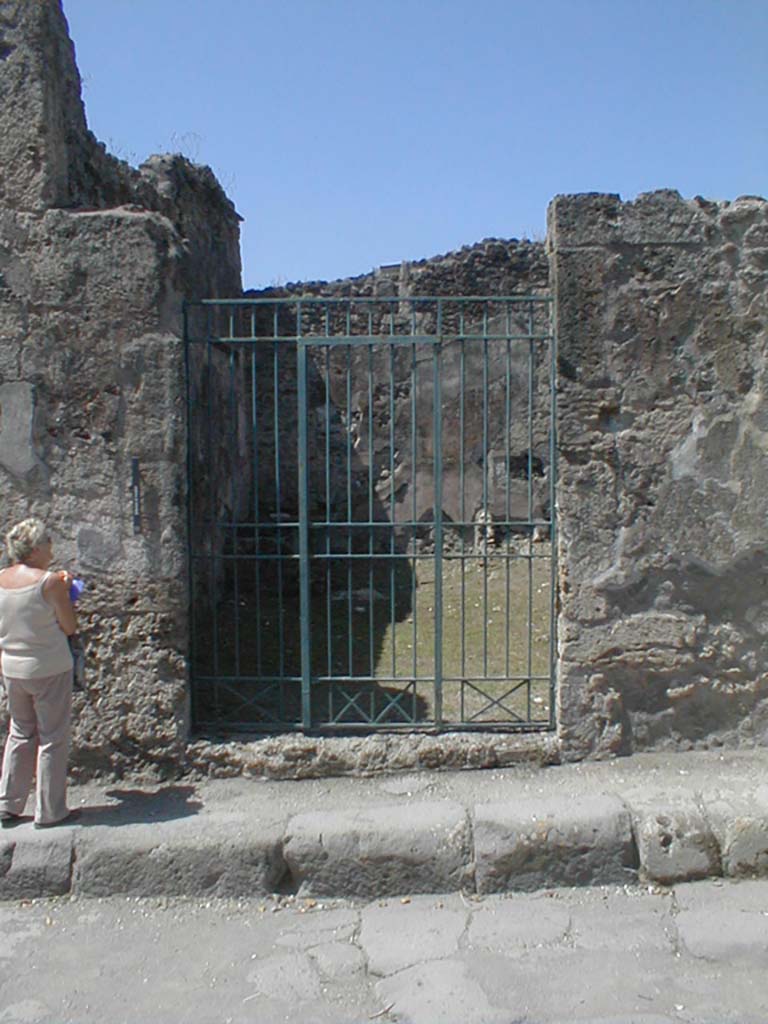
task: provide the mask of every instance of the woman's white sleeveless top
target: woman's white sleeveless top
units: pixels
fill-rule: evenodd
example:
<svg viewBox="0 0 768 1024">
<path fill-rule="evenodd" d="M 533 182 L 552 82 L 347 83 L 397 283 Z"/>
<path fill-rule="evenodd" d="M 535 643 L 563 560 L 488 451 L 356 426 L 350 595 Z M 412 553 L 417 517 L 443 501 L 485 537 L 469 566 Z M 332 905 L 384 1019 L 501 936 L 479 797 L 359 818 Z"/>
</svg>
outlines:
<svg viewBox="0 0 768 1024">
<path fill-rule="evenodd" d="M 42 678 L 65 672 L 72 668 L 73 662 L 67 636 L 59 626 L 53 607 L 44 599 L 42 591 L 45 582 L 51 574 L 47 572 L 37 582 L 29 586 L 13 589 L 0 587 L 0 647 L 2 651 L 1 669 L 3 675 L 12 678 Z"/>
</svg>

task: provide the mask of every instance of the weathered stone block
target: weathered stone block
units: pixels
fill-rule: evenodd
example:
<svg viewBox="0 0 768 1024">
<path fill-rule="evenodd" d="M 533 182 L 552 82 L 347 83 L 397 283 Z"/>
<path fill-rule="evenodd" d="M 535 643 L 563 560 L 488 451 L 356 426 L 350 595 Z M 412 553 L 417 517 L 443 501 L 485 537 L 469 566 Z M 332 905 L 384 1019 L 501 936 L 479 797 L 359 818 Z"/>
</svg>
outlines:
<svg viewBox="0 0 768 1024">
<path fill-rule="evenodd" d="M 764 876 L 768 874 L 768 787 L 761 787 L 750 796 L 741 795 L 729 798 L 722 795 L 712 800 L 704 799 L 704 806 L 713 831 L 720 845 L 723 875 L 734 877 Z"/>
<path fill-rule="evenodd" d="M 213 834 L 200 841 L 200 836 L 174 835 L 155 826 L 124 826 L 116 839 L 100 836 L 97 841 L 78 836 L 76 865 L 72 885 L 74 893 L 89 896 L 123 894 L 139 896 L 168 895 L 234 897 L 265 894 L 274 891 L 285 869 L 280 850 L 280 836 L 277 830 L 268 830 L 257 837 L 239 835 L 235 838 Z"/>
<path fill-rule="evenodd" d="M 0 881 L 7 874 L 11 867 L 15 845 L 14 841 L 8 841 L 4 840 L 0 842 Z"/>
<path fill-rule="evenodd" d="M 299 894 L 369 898 L 416 893 L 450 892 L 461 889 L 469 883 L 470 833 L 466 812 L 460 805 L 450 802 L 414 804 L 404 809 L 402 805 L 328 813 L 317 812 L 293 817 L 287 826 L 283 854 Z"/>
<path fill-rule="evenodd" d="M 644 878 L 665 884 L 721 875 L 720 853 L 717 841 L 707 820 L 694 805 L 655 808 L 638 816 L 636 831 L 641 873 Z"/>
<path fill-rule="evenodd" d="M 30 833 L 9 843 L 11 855 L 9 868 L 4 874 L 0 874 L 0 899 L 38 898 L 64 894 L 70 890 L 73 849 L 72 832 L 65 830 L 55 837 Z M 0 867 L 3 860 L 7 861 L 8 847 L 4 851 L 0 848 Z"/>
<path fill-rule="evenodd" d="M 477 890 L 482 893 L 530 890 L 557 885 L 581 885 L 631 881 L 636 877 L 637 859 L 628 812 L 617 798 L 608 795 L 586 798 L 576 802 L 571 799 L 541 801 L 529 798 L 476 806 L 474 818 L 474 832 Z"/>
</svg>

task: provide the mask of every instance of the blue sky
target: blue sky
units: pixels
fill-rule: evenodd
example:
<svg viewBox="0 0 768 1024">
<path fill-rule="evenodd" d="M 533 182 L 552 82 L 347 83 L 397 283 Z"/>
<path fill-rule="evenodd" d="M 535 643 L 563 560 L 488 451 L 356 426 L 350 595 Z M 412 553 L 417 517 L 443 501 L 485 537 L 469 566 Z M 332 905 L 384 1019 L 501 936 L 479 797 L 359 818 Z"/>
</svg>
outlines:
<svg viewBox="0 0 768 1024">
<path fill-rule="evenodd" d="M 279 0 L 63 0 L 77 54 L 90 128 L 113 152 L 135 164 L 154 152 L 179 151 L 213 168 L 242 216 L 244 283 L 248 287 L 363 273 L 378 265 L 434 255 L 489 237 L 544 237 L 546 205 L 557 192 L 611 191 L 630 199 L 642 191 L 671 186 L 686 195 L 730 200 L 741 194 L 768 194 L 768 0 Z"/>
</svg>

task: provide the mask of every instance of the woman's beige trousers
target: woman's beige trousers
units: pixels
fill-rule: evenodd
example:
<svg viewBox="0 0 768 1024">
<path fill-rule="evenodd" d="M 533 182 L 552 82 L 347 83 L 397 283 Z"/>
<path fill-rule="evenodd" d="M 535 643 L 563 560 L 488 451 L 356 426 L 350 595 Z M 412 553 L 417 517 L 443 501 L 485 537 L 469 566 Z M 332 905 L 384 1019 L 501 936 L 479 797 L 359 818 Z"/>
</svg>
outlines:
<svg viewBox="0 0 768 1024">
<path fill-rule="evenodd" d="M 39 679 L 4 678 L 11 721 L 5 748 L 0 783 L 0 812 L 23 814 L 35 774 L 37 779 L 35 821 L 46 825 L 64 819 L 68 812 L 66 803 L 67 769 L 71 727 L 72 675 L 70 671 Z"/>
</svg>

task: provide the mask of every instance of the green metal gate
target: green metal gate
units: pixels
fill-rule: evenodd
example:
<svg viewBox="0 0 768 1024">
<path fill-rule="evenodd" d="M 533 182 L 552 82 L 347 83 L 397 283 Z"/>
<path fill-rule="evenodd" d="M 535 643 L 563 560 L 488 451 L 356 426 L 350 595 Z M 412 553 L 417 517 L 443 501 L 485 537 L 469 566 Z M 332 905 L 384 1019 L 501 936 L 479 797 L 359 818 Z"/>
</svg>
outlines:
<svg viewBox="0 0 768 1024">
<path fill-rule="evenodd" d="M 554 726 L 555 604 L 555 349 L 548 296 L 329 298 L 311 296 L 194 303 L 185 308 L 188 394 L 188 484 L 192 702 L 194 724 L 203 731 L 546 729 Z"/>
</svg>

